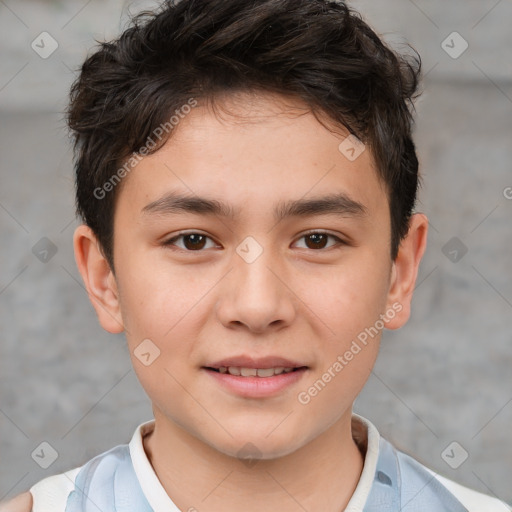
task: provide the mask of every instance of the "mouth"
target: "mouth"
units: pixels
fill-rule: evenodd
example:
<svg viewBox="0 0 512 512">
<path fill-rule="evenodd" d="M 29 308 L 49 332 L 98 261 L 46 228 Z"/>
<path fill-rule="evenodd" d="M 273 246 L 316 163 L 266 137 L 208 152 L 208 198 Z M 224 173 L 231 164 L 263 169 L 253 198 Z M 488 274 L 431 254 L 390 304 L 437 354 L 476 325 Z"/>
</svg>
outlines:
<svg viewBox="0 0 512 512">
<path fill-rule="evenodd" d="M 260 399 L 276 397 L 283 393 L 288 389 L 298 385 L 307 373 L 309 368 L 305 366 L 295 367 L 281 367 L 259 368 L 230 366 L 226 367 L 203 367 L 203 371 L 213 379 L 212 382 L 234 395 L 239 397 L 251 399 Z"/>
<path fill-rule="evenodd" d="M 206 372 L 212 379 L 212 383 L 220 386 L 231 394 L 241 397 L 256 399 L 270 398 L 278 396 L 299 383 L 311 368 L 301 363 L 290 359 L 277 356 L 271 356 L 256 358 L 246 355 L 241 355 L 223 359 L 202 366 L 202 370 Z"/>
<path fill-rule="evenodd" d="M 300 370 L 308 369 L 309 367 L 300 362 L 278 356 L 269 356 L 256 358 L 248 355 L 239 355 L 221 359 L 204 366 L 203 368 L 222 374 L 240 377 L 255 377 L 266 378 L 299 371 Z"/>
<path fill-rule="evenodd" d="M 222 374 L 228 374 L 233 376 L 266 378 L 278 375 L 285 374 L 307 369 L 307 366 L 293 367 L 282 367 L 258 368 L 248 367 L 226 366 L 221 366 L 217 368 L 213 367 L 203 367 L 206 369 Z"/>
</svg>

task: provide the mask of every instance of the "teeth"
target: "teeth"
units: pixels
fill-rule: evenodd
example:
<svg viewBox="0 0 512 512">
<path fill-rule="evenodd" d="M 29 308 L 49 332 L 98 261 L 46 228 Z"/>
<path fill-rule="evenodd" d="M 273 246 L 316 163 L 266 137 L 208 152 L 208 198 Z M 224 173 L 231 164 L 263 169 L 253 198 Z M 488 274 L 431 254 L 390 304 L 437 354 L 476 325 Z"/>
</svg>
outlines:
<svg viewBox="0 0 512 512">
<path fill-rule="evenodd" d="M 223 374 L 228 373 L 231 375 L 247 377 L 252 376 L 265 377 L 269 377 L 283 373 L 288 373 L 292 372 L 295 368 L 287 368 L 281 367 L 261 369 L 252 368 L 236 367 L 221 367 L 217 370 Z"/>
<path fill-rule="evenodd" d="M 260 377 L 270 377 L 275 375 L 275 372 L 273 368 L 270 368 L 266 369 L 257 369 L 257 376 Z"/>
<path fill-rule="evenodd" d="M 246 377 L 252 376 L 256 376 L 258 372 L 258 370 L 254 368 L 240 368 L 240 372 L 241 376 Z M 230 371 L 231 373 L 232 368 L 230 367 L 228 371 Z"/>
</svg>

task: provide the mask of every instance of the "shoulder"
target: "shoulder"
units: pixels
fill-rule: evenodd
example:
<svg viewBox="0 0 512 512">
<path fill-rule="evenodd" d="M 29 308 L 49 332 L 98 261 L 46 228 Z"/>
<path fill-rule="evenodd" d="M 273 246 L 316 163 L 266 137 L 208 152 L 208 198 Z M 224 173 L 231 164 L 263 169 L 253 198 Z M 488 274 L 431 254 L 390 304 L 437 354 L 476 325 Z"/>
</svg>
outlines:
<svg viewBox="0 0 512 512">
<path fill-rule="evenodd" d="M 80 467 L 66 472 L 45 478 L 32 486 L 28 491 L 17 496 L 12 500 L 0 504 L 0 512 L 45 512 L 49 510 L 53 512 L 60 512 L 65 510 L 68 496 L 73 489 L 76 476 L 80 470 Z"/>
<path fill-rule="evenodd" d="M 0 512 L 32 512 L 32 496 L 30 492 L 26 492 L 17 496 L 13 499 L 7 502 L 0 503 Z"/>
<path fill-rule="evenodd" d="M 437 473 L 425 466 L 415 459 L 408 455 L 397 450 L 400 471 L 405 487 L 415 487 L 419 484 L 424 485 L 434 494 L 439 496 L 448 493 L 469 512 L 511 512 L 512 510 L 508 505 L 498 499 L 486 495 L 464 486 Z"/>
<path fill-rule="evenodd" d="M 116 510 L 110 500 L 115 499 L 114 494 L 103 492 L 107 488 L 114 487 L 114 480 L 118 483 L 115 487 L 117 493 L 126 495 L 137 492 L 137 486 L 134 480 L 128 445 L 119 445 L 96 456 L 81 466 L 60 474 L 48 477 L 38 482 L 29 489 L 33 502 L 31 512 L 49 512 L 80 511 L 84 509 L 84 501 L 95 495 L 103 505 L 109 502 L 109 507 L 102 508 L 102 510 Z M 4 512 L 11 512 L 9 509 Z"/>
<path fill-rule="evenodd" d="M 500 500 L 483 494 L 444 477 L 426 468 L 429 472 L 457 498 L 461 503 L 465 505 L 469 512 L 511 512 L 512 510 L 510 507 Z"/>
<path fill-rule="evenodd" d="M 51 476 L 39 481 L 26 492 L 17 496 L 9 501 L 0 503 L 0 512 L 63 512 L 66 508 L 70 499 L 73 503 L 79 501 L 85 484 L 89 485 L 93 482 L 96 489 L 105 485 L 111 485 L 119 470 L 124 486 L 129 488 L 132 493 L 137 492 L 138 482 L 134 472 L 131 460 L 130 445 L 124 444 L 115 447 L 96 456 L 81 466 L 70 470 L 64 473 Z M 142 435 L 150 431 L 154 426 L 154 419 L 141 424 L 136 429 L 130 444 L 139 444 L 143 452 L 141 439 Z"/>
<path fill-rule="evenodd" d="M 81 468 L 76 468 L 61 474 L 51 476 L 39 481 L 29 489 L 33 502 L 33 508 L 32 512 L 42 512 L 47 510 L 51 510 L 55 512 L 60 512 L 65 510 L 68 497 L 75 487 L 75 479 Z"/>
</svg>

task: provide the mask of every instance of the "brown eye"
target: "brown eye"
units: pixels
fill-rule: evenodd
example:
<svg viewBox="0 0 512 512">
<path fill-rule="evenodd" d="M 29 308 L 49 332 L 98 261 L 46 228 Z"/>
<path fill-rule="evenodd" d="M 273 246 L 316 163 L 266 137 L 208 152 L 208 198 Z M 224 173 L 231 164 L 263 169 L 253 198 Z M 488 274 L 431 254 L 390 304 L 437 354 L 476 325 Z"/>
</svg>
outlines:
<svg viewBox="0 0 512 512">
<path fill-rule="evenodd" d="M 192 235 L 185 235 L 184 238 L 184 244 L 187 249 L 191 250 L 195 250 L 204 248 L 205 244 L 206 237 L 202 235 L 194 234 L 190 234 Z"/>
<path fill-rule="evenodd" d="M 211 243 L 210 248 L 215 246 L 209 237 L 205 235 L 198 233 L 189 233 L 187 234 L 181 234 L 170 239 L 162 244 L 165 246 L 175 246 L 187 251 L 201 251 L 201 250 L 209 247 L 206 247 L 209 241 Z M 179 240 L 182 243 L 178 243 Z"/>
<path fill-rule="evenodd" d="M 305 236 L 306 244 L 310 249 L 321 249 L 325 247 L 327 243 L 328 235 L 315 233 Z"/>
<path fill-rule="evenodd" d="M 298 247 L 315 250 L 327 249 L 333 246 L 338 245 L 343 245 L 344 243 L 340 238 L 331 234 L 324 232 L 314 232 L 303 235 L 299 240 L 300 241 L 304 240 L 304 245 Z M 328 240 L 331 239 L 331 242 Z"/>
</svg>

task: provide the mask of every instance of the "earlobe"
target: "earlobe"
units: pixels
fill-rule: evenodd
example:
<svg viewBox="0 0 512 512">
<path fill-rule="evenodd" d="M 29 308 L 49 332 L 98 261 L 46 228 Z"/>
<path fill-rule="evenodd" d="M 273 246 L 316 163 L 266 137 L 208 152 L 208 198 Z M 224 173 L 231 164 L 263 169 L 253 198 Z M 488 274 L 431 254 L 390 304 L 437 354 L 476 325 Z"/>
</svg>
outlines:
<svg viewBox="0 0 512 512">
<path fill-rule="evenodd" d="M 124 329 L 116 281 L 109 264 L 102 252 L 98 241 L 92 230 L 87 225 L 81 225 L 76 228 L 73 240 L 76 263 L 85 285 L 90 300 L 96 311 L 101 326 L 110 333 L 121 333 Z"/>
<path fill-rule="evenodd" d="M 428 218 L 423 214 L 418 213 L 411 217 L 407 236 L 401 242 L 397 257 L 393 263 L 387 302 L 387 308 L 395 309 L 396 315 L 386 323 L 386 328 L 391 329 L 397 329 L 403 326 L 409 318 L 410 314 L 410 306 L 420 263 L 426 248 L 428 227 Z"/>
</svg>

